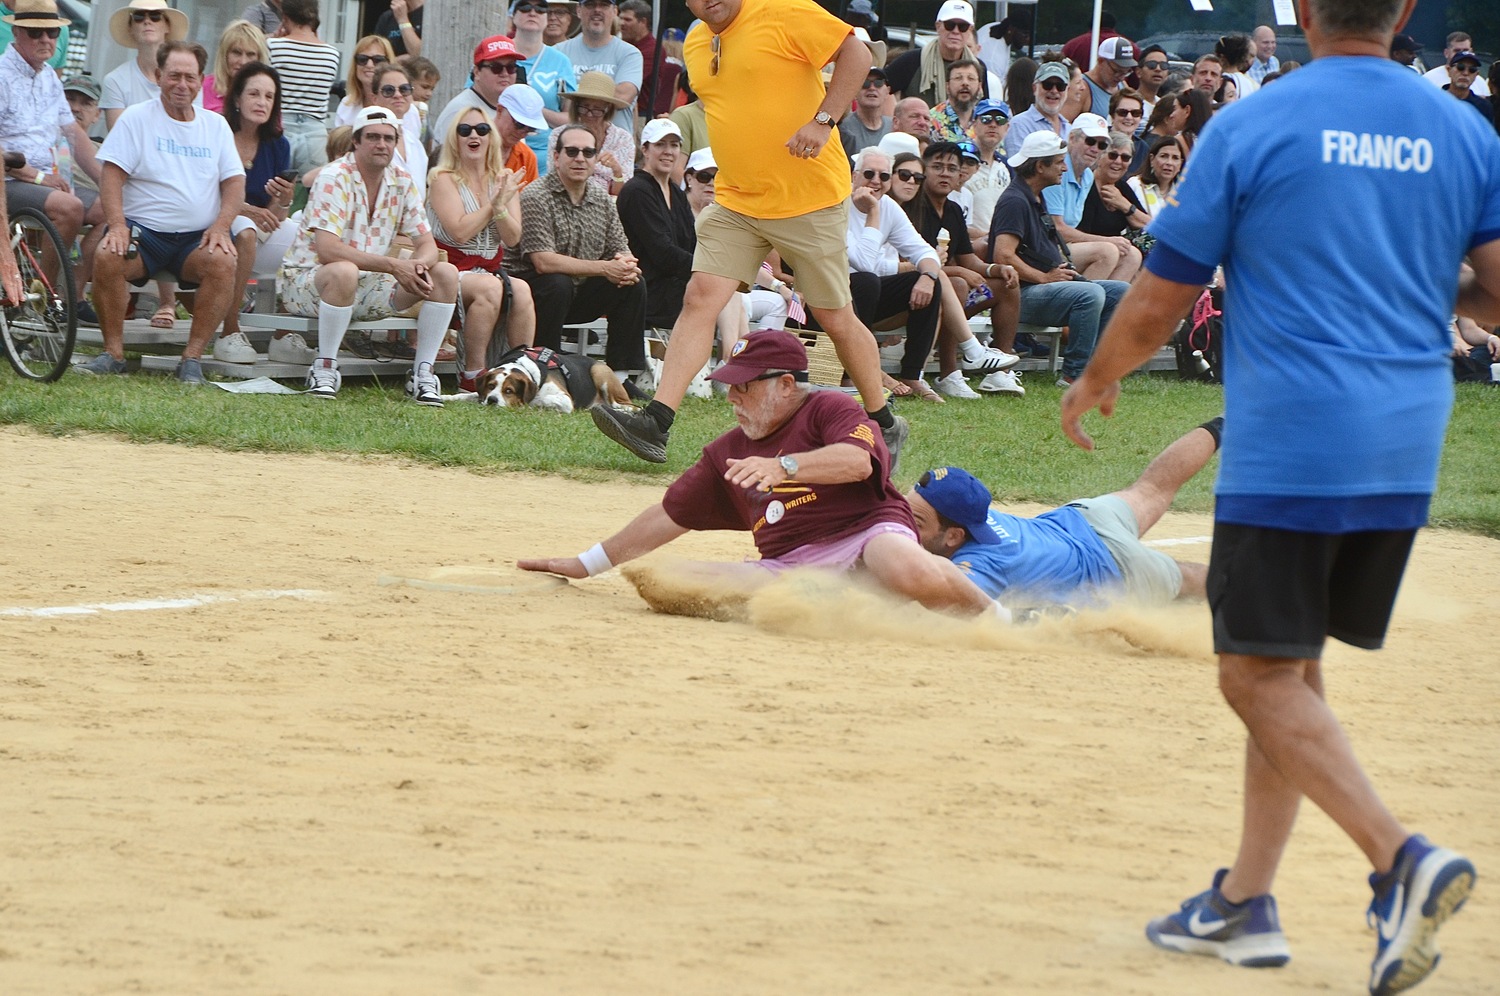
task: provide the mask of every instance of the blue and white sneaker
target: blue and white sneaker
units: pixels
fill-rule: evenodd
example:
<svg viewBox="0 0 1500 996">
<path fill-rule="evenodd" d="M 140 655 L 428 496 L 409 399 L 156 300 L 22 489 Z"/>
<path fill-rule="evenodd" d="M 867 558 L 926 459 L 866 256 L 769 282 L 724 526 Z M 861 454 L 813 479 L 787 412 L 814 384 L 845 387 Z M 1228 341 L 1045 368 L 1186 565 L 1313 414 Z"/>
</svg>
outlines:
<svg viewBox="0 0 1500 996">
<path fill-rule="evenodd" d="M 1146 928 L 1146 936 L 1156 946 L 1173 951 L 1218 957 L 1232 964 L 1245 967 L 1280 967 L 1290 960 L 1290 951 L 1279 924 L 1276 902 L 1270 894 L 1252 898 L 1239 905 L 1230 903 L 1218 889 L 1229 869 L 1219 869 L 1210 889 L 1182 903 L 1178 912 L 1151 921 Z"/>
<path fill-rule="evenodd" d="M 1402 992 L 1418 984 L 1435 969 L 1441 957 L 1436 944 L 1437 929 L 1465 903 L 1477 878 L 1474 865 L 1466 858 L 1450 850 L 1433 846 L 1421 835 L 1413 835 L 1403 844 L 1391 873 L 1369 876 L 1375 894 L 1366 916 L 1377 932 L 1377 952 L 1371 967 L 1370 991 L 1373 996 L 1382 996 Z"/>
</svg>

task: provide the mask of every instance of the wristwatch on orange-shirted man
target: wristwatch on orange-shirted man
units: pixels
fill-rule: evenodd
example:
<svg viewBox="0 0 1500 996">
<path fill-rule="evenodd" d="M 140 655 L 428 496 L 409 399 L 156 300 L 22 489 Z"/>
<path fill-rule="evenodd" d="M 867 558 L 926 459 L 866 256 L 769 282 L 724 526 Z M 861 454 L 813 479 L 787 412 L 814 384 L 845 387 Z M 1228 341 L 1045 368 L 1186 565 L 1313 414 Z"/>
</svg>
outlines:
<svg viewBox="0 0 1500 996">
<path fill-rule="evenodd" d="M 825 111 L 819 111 L 814 116 L 813 121 L 818 124 L 832 128 L 836 126 L 837 120 L 832 115 Z"/>
</svg>

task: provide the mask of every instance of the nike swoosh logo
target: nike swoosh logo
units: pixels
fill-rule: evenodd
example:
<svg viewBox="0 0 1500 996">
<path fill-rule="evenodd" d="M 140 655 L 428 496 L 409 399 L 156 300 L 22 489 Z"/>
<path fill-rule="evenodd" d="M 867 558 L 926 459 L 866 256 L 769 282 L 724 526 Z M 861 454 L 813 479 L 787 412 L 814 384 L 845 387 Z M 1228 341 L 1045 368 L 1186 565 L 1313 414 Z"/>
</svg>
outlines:
<svg viewBox="0 0 1500 996">
<path fill-rule="evenodd" d="M 1198 910 L 1193 913 L 1188 922 L 1188 930 L 1196 936 L 1205 936 L 1213 933 L 1221 929 L 1227 924 L 1227 920 L 1221 919 L 1209 921 L 1202 921 L 1202 911 Z"/>
<path fill-rule="evenodd" d="M 1394 895 L 1390 916 L 1379 920 L 1378 927 L 1381 938 L 1388 943 L 1395 937 L 1404 913 L 1405 898 L 1404 883 L 1396 883 Z"/>
</svg>

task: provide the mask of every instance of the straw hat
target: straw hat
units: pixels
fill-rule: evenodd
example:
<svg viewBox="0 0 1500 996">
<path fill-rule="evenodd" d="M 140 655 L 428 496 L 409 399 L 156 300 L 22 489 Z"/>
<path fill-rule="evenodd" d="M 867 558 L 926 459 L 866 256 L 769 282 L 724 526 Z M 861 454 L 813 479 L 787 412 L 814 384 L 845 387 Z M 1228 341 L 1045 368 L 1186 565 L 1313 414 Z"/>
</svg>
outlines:
<svg viewBox="0 0 1500 996">
<path fill-rule="evenodd" d="M 4 22 L 24 27 L 42 28 L 51 27 L 62 27 L 71 24 L 70 19 L 60 16 L 54 0 L 18 0 L 14 5 L 14 13 L 4 16 Z"/>
<path fill-rule="evenodd" d="M 110 35 L 116 43 L 127 49 L 134 49 L 136 44 L 130 33 L 130 19 L 133 11 L 159 11 L 165 14 L 167 28 L 166 41 L 184 40 L 187 36 L 188 28 L 188 16 L 181 11 L 170 8 L 164 0 L 133 0 L 130 4 L 114 12 L 111 16 L 109 23 Z"/>
<path fill-rule="evenodd" d="M 628 102 L 618 98 L 615 93 L 615 81 L 608 74 L 598 71 L 590 71 L 580 77 L 577 89 L 560 94 L 561 99 L 591 99 L 609 103 L 617 109 L 622 109 L 628 106 Z"/>
</svg>

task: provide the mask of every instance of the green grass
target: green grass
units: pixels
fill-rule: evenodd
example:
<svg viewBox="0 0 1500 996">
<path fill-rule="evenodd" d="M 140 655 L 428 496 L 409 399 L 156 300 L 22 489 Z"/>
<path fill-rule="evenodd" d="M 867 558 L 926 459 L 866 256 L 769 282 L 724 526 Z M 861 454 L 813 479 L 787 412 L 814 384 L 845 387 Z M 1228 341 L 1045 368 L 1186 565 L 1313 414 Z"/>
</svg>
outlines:
<svg viewBox="0 0 1500 996">
<path fill-rule="evenodd" d="M 646 465 L 600 435 L 584 413 L 564 418 L 545 412 L 489 409 L 454 403 L 441 410 L 421 408 L 402 400 L 399 378 L 371 386 L 346 385 L 336 402 L 316 402 L 293 396 L 233 395 L 213 389 L 191 389 L 150 373 L 96 380 L 70 373 L 53 386 L 22 381 L 5 369 L 0 374 L 0 424 L 25 425 L 46 433 L 102 432 L 141 442 L 166 442 L 247 451 L 389 455 L 480 472 L 540 471 L 589 481 L 625 477 L 664 484 L 695 460 L 704 444 L 733 425 L 726 402 L 689 400 L 678 417 L 666 466 Z M 940 406 L 916 401 L 897 402 L 897 410 L 911 419 L 913 430 L 898 478 L 903 488 L 928 467 L 950 464 L 966 467 L 992 487 L 997 500 L 1055 504 L 1124 487 L 1172 439 L 1221 410 L 1220 388 L 1178 381 L 1174 374 L 1130 377 L 1116 419 L 1090 418 L 1087 424 L 1099 443 L 1093 454 L 1076 449 L 1063 438 L 1057 420 L 1059 389 L 1034 376 L 1026 398 L 992 397 Z M 1500 537 L 1500 461 L 1494 453 L 1500 390 L 1460 384 L 1433 511 L 1434 524 Z M 1212 469 L 1185 486 L 1175 506 L 1184 511 L 1207 512 L 1212 508 Z"/>
</svg>

